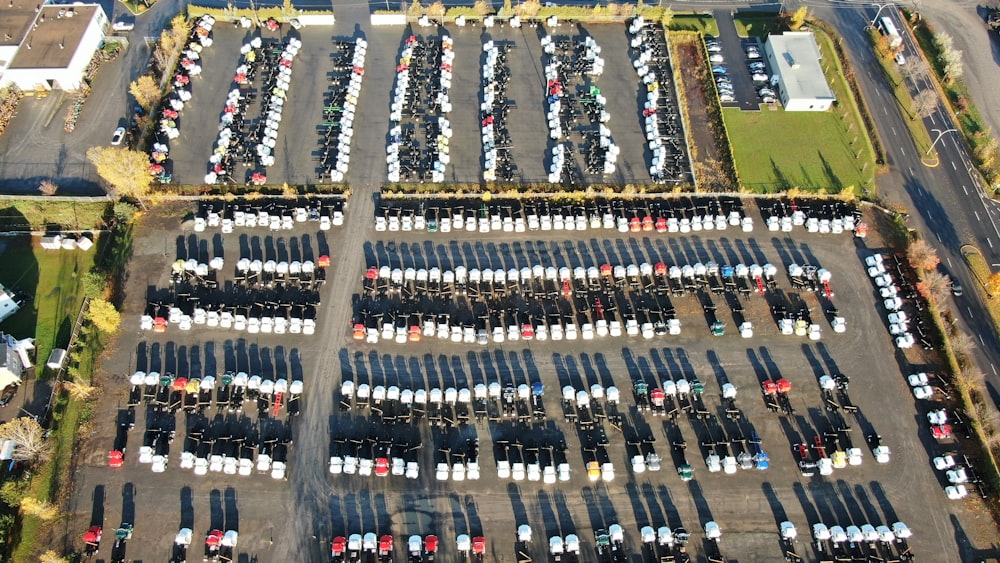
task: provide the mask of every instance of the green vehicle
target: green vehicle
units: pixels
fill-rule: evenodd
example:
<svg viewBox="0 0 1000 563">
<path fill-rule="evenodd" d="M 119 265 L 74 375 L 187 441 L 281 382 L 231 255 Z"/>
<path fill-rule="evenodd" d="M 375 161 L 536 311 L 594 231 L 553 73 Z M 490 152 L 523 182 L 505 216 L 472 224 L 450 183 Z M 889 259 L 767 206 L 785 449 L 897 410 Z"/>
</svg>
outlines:
<svg viewBox="0 0 1000 563">
<path fill-rule="evenodd" d="M 611 547 L 610 536 L 606 529 L 600 529 L 595 531 L 596 548 L 599 555 L 609 555 Z"/>
<path fill-rule="evenodd" d="M 685 482 L 689 481 L 693 479 L 693 469 L 691 465 L 685 462 L 677 468 L 678 475 L 680 476 L 681 480 Z"/>
<path fill-rule="evenodd" d="M 720 321 L 716 321 L 711 324 L 710 330 L 713 336 L 723 336 L 725 333 L 725 324 Z"/>
</svg>

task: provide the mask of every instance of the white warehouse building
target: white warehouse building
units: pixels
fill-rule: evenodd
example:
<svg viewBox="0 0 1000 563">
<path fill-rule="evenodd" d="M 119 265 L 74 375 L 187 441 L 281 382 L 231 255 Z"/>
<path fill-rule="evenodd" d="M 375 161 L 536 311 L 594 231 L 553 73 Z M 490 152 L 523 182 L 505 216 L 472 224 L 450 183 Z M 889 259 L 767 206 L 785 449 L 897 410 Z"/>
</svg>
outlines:
<svg viewBox="0 0 1000 563">
<path fill-rule="evenodd" d="M 101 46 L 109 26 L 109 21 L 103 9 L 98 4 L 72 5 L 44 5 L 39 9 L 24 6 L 25 0 L 15 0 L 6 5 L 0 5 L 0 87 L 13 84 L 25 91 L 44 89 L 78 90 L 83 86 L 85 72 L 94 55 Z"/>
<path fill-rule="evenodd" d="M 764 45 L 768 64 L 772 72 L 772 82 L 777 88 L 777 92 L 786 111 L 827 111 L 836 99 L 828 84 L 821 65 L 821 56 L 813 33 L 808 31 L 798 31 L 769 36 Z"/>
</svg>

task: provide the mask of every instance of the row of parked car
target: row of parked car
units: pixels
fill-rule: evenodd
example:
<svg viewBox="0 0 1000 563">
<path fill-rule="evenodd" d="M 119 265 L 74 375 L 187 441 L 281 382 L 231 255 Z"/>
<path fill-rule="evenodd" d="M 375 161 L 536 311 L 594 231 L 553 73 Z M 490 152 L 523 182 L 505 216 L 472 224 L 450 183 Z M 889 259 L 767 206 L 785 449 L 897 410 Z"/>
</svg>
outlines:
<svg viewBox="0 0 1000 563">
<path fill-rule="evenodd" d="M 712 65 L 712 73 L 722 102 L 736 102 L 734 86 L 729 75 L 729 68 L 723 65 L 726 61 L 722 45 L 717 39 L 706 39 L 706 45 L 709 55 L 709 60 Z M 756 45 L 746 45 L 745 54 L 748 61 L 748 70 L 757 90 L 760 100 L 764 103 L 775 103 L 777 99 L 777 94 L 769 85 L 770 76 L 766 73 L 766 67 L 759 49 Z"/>
</svg>

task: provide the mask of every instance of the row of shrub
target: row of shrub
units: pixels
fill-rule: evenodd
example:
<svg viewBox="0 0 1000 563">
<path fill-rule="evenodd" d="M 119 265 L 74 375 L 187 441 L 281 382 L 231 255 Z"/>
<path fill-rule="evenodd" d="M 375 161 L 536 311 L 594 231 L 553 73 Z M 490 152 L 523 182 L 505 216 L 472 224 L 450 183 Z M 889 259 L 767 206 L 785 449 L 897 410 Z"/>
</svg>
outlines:
<svg viewBox="0 0 1000 563">
<path fill-rule="evenodd" d="M 346 184 L 308 184 L 296 185 L 286 183 L 258 186 L 235 184 L 202 185 L 170 184 L 160 186 L 150 198 L 155 201 L 159 197 L 166 200 L 171 196 L 191 197 L 218 196 L 251 198 L 269 196 L 294 197 L 302 195 L 349 195 L 350 191 Z"/>
<path fill-rule="evenodd" d="M 506 19 L 516 16 L 529 20 L 543 20 L 553 16 L 560 20 L 598 23 L 603 22 L 621 21 L 640 15 L 648 20 L 669 23 L 673 13 L 669 7 L 645 6 L 641 1 L 637 4 L 611 2 L 605 5 L 588 6 L 545 6 L 538 0 L 528 0 L 513 6 L 510 0 L 506 0 L 500 9 L 495 9 L 487 0 L 478 0 L 471 6 L 459 6 L 447 7 L 439 0 L 424 7 L 418 0 L 414 0 L 405 13 L 412 18 L 426 16 L 448 22 L 460 17 L 477 18 L 492 16 L 502 19 Z M 377 10 L 375 14 L 397 14 L 402 12 L 391 10 Z"/>
<path fill-rule="evenodd" d="M 610 185 L 592 184 L 585 186 L 568 186 L 560 184 L 530 183 L 521 183 L 508 185 L 454 184 L 385 184 L 381 190 L 382 197 L 391 198 L 427 197 L 431 198 L 500 197 L 507 199 L 520 199 L 540 197 L 569 198 L 583 200 L 594 197 L 620 197 L 627 198 L 678 193 L 691 193 L 694 187 L 689 184 L 681 185 L 638 184 Z"/>
<path fill-rule="evenodd" d="M 296 17 L 304 15 L 329 15 L 332 11 L 314 10 L 304 10 L 296 9 L 292 6 L 263 7 L 258 9 L 229 7 L 221 8 L 193 5 L 187 6 L 187 14 L 190 19 L 194 19 L 204 15 L 209 15 L 220 21 L 237 21 L 244 17 L 257 21 L 267 20 L 272 18 L 280 22 L 286 22 Z"/>
</svg>

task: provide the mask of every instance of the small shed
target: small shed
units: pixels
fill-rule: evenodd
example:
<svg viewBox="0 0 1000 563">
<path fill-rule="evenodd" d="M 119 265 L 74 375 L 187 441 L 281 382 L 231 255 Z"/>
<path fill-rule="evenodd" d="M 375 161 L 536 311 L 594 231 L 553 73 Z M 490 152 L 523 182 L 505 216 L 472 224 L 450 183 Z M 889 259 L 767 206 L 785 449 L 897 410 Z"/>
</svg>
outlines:
<svg viewBox="0 0 1000 563">
<path fill-rule="evenodd" d="M 40 242 L 42 248 L 48 250 L 60 250 L 62 243 L 62 239 L 61 235 L 56 234 L 41 237 Z"/>
<path fill-rule="evenodd" d="M 64 365 L 67 356 L 67 352 L 65 349 L 57 348 L 53 348 L 45 365 L 50 369 L 55 370 L 61 369 Z"/>
<path fill-rule="evenodd" d="M 78 239 L 76 243 L 77 248 L 83 251 L 88 251 L 93 246 L 93 242 L 89 237 L 83 236 Z"/>
<path fill-rule="evenodd" d="M 68 250 L 72 250 L 76 249 L 77 243 L 75 239 L 67 237 L 62 239 L 61 244 L 61 248 Z"/>
</svg>

